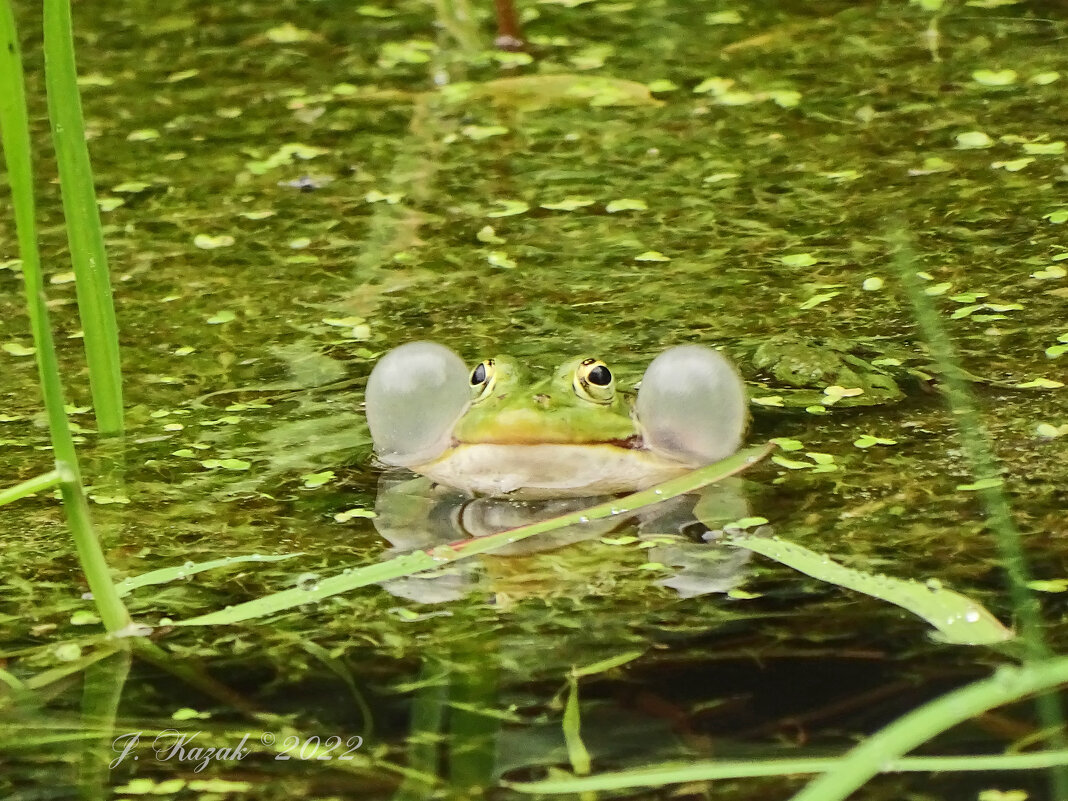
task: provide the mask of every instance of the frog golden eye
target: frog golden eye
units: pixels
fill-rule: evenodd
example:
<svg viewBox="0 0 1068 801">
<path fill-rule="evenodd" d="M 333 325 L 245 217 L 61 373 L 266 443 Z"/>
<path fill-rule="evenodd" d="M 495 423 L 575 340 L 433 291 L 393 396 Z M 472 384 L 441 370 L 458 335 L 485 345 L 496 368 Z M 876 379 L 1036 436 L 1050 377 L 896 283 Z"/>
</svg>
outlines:
<svg viewBox="0 0 1068 801">
<path fill-rule="evenodd" d="M 476 366 L 471 374 L 470 379 L 473 401 L 477 402 L 486 398 L 492 393 L 496 380 L 497 373 L 494 360 L 489 358 Z"/>
<path fill-rule="evenodd" d="M 605 404 L 611 403 L 615 396 L 615 388 L 613 375 L 607 366 L 602 361 L 589 357 L 581 362 L 575 372 L 573 384 L 576 393 L 581 397 L 594 403 Z"/>
</svg>

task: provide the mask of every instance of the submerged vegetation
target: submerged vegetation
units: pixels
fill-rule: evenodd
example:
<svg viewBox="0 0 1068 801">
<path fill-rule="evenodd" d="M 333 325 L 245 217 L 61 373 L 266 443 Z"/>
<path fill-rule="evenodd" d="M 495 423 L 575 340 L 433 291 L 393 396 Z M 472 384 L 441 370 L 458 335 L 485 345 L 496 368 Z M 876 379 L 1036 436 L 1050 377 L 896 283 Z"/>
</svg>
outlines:
<svg viewBox="0 0 1068 801">
<path fill-rule="evenodd" d="M 1063 345 L 1065 145 L 1044 112 L 1060 94 L 1064 24 L 1014 2 L 846 4 L 794 9 L 670 2 L 529 2 L 497 29 L 507 49 L 493 50 L 491 3 L 408 1 L 347 7 L 290 3 L 79 6 L 76 75 L 69 0 L 46 0 L 42 12 L 0 0 L 0 128 L 13 215 L 0 217 L 0 690 L 0 791 L 17 798 L 136 795 L 429 797 L 610 792 L 820 801 L 858 797 L 1066 798 L 1064 720 L 1055 688 L 1068 681 L 1063 651 L 1064 383 L 1056 376 Z M 654 489 L 524 525 L 520 514 L 426 547 L 409 536 L 442 510 L 433 497 L 403 496 L 387 522 L 359 404 L 374 359 L 403 340 L 439 338 L 474 360 L 504 349 L 542 366 L 587 349 L 633 370 L 671 343 L 721 344 L 746 373 L 758 447 Z M 746 498 L 695 503 L 699 527 L 641 516 L 643 509 L 748 468 Z M 165 759 L 149 741 L 168 729 L 226 753 Z M 515 546 L 585 526 L 593 533 L 555 551 Z M 61 495 L 73 552 L 49 490 Z"/>
</svg>

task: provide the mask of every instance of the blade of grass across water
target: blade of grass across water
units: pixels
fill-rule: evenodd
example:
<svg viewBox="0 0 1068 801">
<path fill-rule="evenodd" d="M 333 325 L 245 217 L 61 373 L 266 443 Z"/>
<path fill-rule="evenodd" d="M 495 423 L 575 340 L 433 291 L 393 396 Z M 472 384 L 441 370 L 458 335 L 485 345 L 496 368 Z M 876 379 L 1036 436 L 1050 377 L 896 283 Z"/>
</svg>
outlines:
<svg viewBox="0 0 1068 801">
<path fill-rule="evenodd" d="M 1032 662 L 1021 667 L 1001 667 L 990 677 L 946 694 L 917 708 L 871 735 L 839 761 L 834 769 L 805 787 L 790 801 L 838 801 L 845 798 L 879 772 L 887 761 L 898 757 L 958 724 L 998 706 L 1021 699 L 1037 692 L 1053 688 L 1068 681 L 1068 658 L 1060 658 Z M 1064 761 L 1055 763 L 1053 767 L 1068 765 Z"/>
<path fill-rule="evenodd" d="M 62 477 L 58 471 L 53 470 L 39 476 L 29 479 L 9 488 L 0 491 L 0 506 L 7 504 L 36 493 L 56 486 L 62 481 Z"/>
<path fill-rule="evenodd" d="M 666 763 L 623 771 L 576 777 L 566 776 L 531 782 L 503 782 L 509 789 L 532 794 L 575 794 L 585 792 L 611 791 L 642 787 L 661 787 L 672 784 L 728 779 L 822 773 L 835 770 L 841 763 L 842 757 L 799 757 L 791 758 L 732 760 L 713 760 L 678 763 Z M 1068 750 L 1051 750 L 1032 753 L 948 756 L 903 757 L 887 760 L 880 765 L 880 773 L 927 772 L 964 772 L 1043 769 L 1068 763 Z"/>
<path fill-rule="evenodd" d="M 358 588 L 439 567 L 457 560 L 471 557 L 520 540 L 568 526 L 630 512 L 698 489 L 743 471 L 765 458 L 775 447 L 769 444 L 762 447 L 750 448 L 722 461 L 660 484 L 652 488 L 583 510 L 525 526 L 405 555 L 330 577 L 310 586 L 285 590 L 228 608 L 174 623 L 177 625 L 221 625 L 262 617 L 306 604 L 315 603 L 329 597 Z"/>
<path fill-rule="evenodd" d="M 120 597 L 124 597 L 134 590 L 145 586 L 163 584 L 208 570 L 244 562 L 271 562 L 284 560 L 303 555 L 303 553 L 290 553 L 292 554 L 271 555 L 267 556 L 256 554 L 245 556 L 228 557 L 197 563 L 189 562 L 183 565 L 157 569 L 134 577 L 130 577 L 116 583 L 115 587 Z"/>
<path fill-rule="evenodd" d="M 958 593 L 943 588 L 936 583 L 899 579 L 879 574 L 873 574 L 843 566 L 826 556 L 780 538 L 754 535 L 736 537 L 726 541 L 729 545 L 750 550 L 822 581 L 862 593 L 899 606 L 922 618 L 936 628 L 945 642 L 972 645 L 997 643 L 1014 638 L 1014 633 L 1003 625 L 980 604 Z"/>
</svg>

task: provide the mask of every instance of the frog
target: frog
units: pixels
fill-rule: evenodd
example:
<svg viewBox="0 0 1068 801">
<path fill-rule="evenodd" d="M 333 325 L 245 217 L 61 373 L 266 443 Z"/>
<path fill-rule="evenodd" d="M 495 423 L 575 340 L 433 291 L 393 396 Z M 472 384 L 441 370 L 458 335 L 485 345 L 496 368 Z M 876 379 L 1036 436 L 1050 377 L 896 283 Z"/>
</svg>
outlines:
<svg viewBox="0 0 1068 801">
<path fill-rule="evenodd" d="M 740 448 L 749 421 L 746 386 L 732 363 L 721 352 L 703 345 L 689 344 L 670 347 L 650 362 L 635 393 L 622 389 L 608 363 L 594 356 L 576 356 L 543 377 L 531 377 L 524 364 L 507 354 L 486 358 L 470 369 L 454 351 L 437 343 L 417 340 L 392 349 L 377 362 L 367 381 L 366 416 L 378 460 L 386 466 L 401 467 L 469 495 L 529 499 L 615 495 L 637 491 L 728 457 Z"/>
<path fill-rule="evenodd" d="M 906 398 L 900 382 L 911 377 L 920 381 L 930 380 L 930 375 L 905 366 L 911 355 L 907 353 L 890 353 L 845 339 L 832 337 L 818 340 L 783 334 L 766 336 L 753 350 L 750 363 L 761 375 L 768 376 L 772 383 L 766 387 L 776 401 L 770 405 L 789 407 L 843 407 L 888 405 Z M 756 398 L 755 403 L 762 406 L 762 399 Z"/>
</svg>

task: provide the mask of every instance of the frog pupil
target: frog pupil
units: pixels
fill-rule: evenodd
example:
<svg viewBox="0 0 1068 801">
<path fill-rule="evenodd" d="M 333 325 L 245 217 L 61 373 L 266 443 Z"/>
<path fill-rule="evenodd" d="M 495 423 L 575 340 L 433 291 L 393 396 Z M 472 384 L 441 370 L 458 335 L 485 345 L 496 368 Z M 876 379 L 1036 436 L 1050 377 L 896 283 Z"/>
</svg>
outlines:
<svg viewBox="0 0 1068 801">
<path fill-rule="evenodd" d="M 598 365 L 588 372 L 587 380 L 592 383 L 599 386 L 606 386 L 611 382 L 612 378 L 611 374 L 608 368 L 603 365 Z"/>
<path fill-rule="evenodd" d="M 484 363 L 481 363 L 473 370 L 470 381 L 473 386 L 476 386 L 486 381 L 486 368 Z"/>
</svg>

